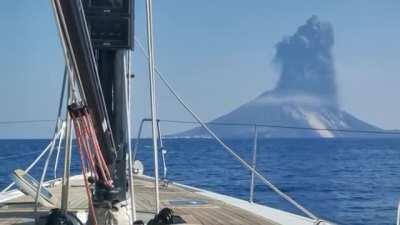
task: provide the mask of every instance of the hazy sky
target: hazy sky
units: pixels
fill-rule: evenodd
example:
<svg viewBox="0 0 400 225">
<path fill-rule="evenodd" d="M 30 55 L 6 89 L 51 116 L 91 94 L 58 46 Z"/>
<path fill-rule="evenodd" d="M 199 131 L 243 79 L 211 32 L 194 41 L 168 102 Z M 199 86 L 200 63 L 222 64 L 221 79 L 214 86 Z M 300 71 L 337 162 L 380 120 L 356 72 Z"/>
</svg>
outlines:
<svg viewBox="0 0 400 225">
<path fill-rule="evenodd" d="M 321 19 L 332 23 L 335 31 L 335 40 L 334 52 L 337 70 L 341 105 L 345 110 L 366 121 L 387 129 L 400 128 L 400 102 L 396 101 L 400 95 L 400 12 L 400 0 L 367 1 L 363 0 L 308 1 L 292 0 L 271 1 L 267 0 L 234 1 L 230 0 L 199 1 L 188 0 L 154 0 L 154 22 L 156 49 L 156 62 L 177 90 L 202 118 L 210 120 L 235 108 L 265 91 L 274 87 L 278 73 L 271 62 L 275 52 L 275 44 L 285 36 L 290 35 L 314 13 Z M 1 71 L 0 92 L 0 121 L 40 119 L 54 119 L 56 113 L 64 61 L 52 14 L 48 0 L 2 0 L 0 11 L 0 67 Z M 147 67 L 140 52 L 136 49 L 134 60 L 134 71 L 136 75 L 134 82 L 134 117 L 136 121 L 148 116 L 148 88 Z M 53 124 L 34 124 L 8 125 L 0 124 L 0 138 L 12 138 L 47 137 L 52 131 Z M 191 119 L 161 85 L 158 91 L 159 118 L 178 119 Z M 143 42 L 145 37 L 144 0 L 136 0 L 136 34 Z M 168 131 L 176 131 L 185 127 L 163 127 Z"/>
</svg>

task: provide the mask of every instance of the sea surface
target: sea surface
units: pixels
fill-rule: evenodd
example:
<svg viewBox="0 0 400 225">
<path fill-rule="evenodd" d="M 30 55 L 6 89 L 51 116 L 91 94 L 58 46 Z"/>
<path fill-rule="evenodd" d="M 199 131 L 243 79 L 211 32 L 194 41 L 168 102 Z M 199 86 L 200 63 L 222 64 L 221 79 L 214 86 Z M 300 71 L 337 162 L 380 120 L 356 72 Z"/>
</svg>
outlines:
<svg viewBox="0 0 400 225">
<path fill-rule="evenodd" d="M 257 169 L 274 184 L 316 215 L 340 224 L 359 225 L 395 225 L 397 203 L 400 198 L 400 140 L 396 139 L 266 139 L 258 141 L 257 160 Z M 166 150 L 167 179 L 244 199 L 249 199 L 250 181 L 250 172 L 247 171 L 215 141 L 206 139 L 166 139 L 163 144 Z M 47 144 L 49 140 L 0 140 L 0 187 L 4 188 L 10 182 L 9 175 L 16 168 L 26 168 Z M 255 202 L 290 211 L 300 213 L 293 207 L 257 180 L 255 190 Z M 145 139 L 140 142 L 137 158 L 145 164 L 145 174 L 152 175 L 152 149 L 150 140 Z M 251 162 L 253 140 L 227 140 L 228 145 L 247 161 Z M 72 170 L 75 174 L 79 171 L 79 163 L 74 149 Z M 48 175 L 49 179 L 54 176 L 54 165 L 56 154 L 53 155 Z M 40 170 L 36 168 L 30 173 L 39 178 Z M 160 176 L 164 174 L 160 156 Z M 61 168 L 56 173 L 61 175 Z"/>
</svg>

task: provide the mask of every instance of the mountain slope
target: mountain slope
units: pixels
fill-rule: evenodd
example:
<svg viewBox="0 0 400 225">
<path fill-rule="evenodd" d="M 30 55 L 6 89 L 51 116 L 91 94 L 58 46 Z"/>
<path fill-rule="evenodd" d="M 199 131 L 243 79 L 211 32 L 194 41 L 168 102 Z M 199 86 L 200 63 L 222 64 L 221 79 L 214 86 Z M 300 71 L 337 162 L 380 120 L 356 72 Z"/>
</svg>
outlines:
<svg viewBox="0 0 400 225">
<path fill-rule="evenodd" d="M 360 120 L 348 113 L 340 109 L 335 105 L 325 104 L 309 96 L 296 97 L 284 96 L 279 96 L 272 92 L 267 92 L 254 100 L 247 103 L 231 112 L 216 119 L 210 122 L 209 125 L 216 134 L 224 138 L 249 138 L 253 137 L 254 131 L 254 127 L 248 126 L 238 126 L 216 125 L 215 123 L 255 124 L 262 124 L 270 126 L 279 126 L 282 128 L 274 127 L 265 127 L 261 126 L 258 128 L 259 136 L 264 138 L 269 137 L 275 138 L 320 137 L 326 138 L 341 137 L 360 137 L 365 135 L 354 133 L 340 132 L 325 130 L 323 129 L 344 130 L 357 130 L 380 131 L 381 129 Z M 175 135 L 181 137 L 210 137 L 203 128 L 200 127 Z M 313 128 L 318 130 L 296 129 L 292 129 L 292 127 L 309 128 Z"/>
</svg>

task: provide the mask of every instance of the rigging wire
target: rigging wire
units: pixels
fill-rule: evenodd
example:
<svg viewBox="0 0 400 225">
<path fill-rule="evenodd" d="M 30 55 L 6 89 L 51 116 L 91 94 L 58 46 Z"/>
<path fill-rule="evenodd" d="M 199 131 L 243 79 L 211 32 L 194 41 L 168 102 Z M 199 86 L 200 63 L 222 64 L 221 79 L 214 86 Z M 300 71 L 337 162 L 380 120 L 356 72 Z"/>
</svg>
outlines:
<svg viewBox="0 0 400 225">
<path fill-rule="evenodd" d="M 55 132 L 54 136 L 50 144 L 49 145 L 50 148 L 48 153 L 47 158 L 44 164 L 43 170 L 41 176 L 36 192 L 35 200 L 34 205 L 34 209 L 35 221 L 38 221 L 39 217 L 38 212 L 39 205 L 38 203 L 39 197 L 44 180 L 45 179 L 49 163 L 52 156 L 52 155 L 56 141 L 59 136 L 62 135 L 63 131 L 65 128 L 65 123 L 62 123 L 61 127 L 59 131 L 60 132 Z"/>
<path fill-rule="evenodd" d="M 61 116 L 64 100 L 65 91 L 68 77 L 68 68 L 69 67 L 65 66 L 63 78 L 62 83 L 62 87 L 59 100 L 59 105 L 57 113 L 57 118 L 56 125 L 55 125 L 53 138 L 49 152 L 43 168 L 42 174 L 37 188 L 36 193 L 35 199 L 34 208 L 35 221 L 37 222 L 39 217 L 38 212 L 39 205 L 38 200 L 39 202 L 39 197 L 44 180 L 46 176 L 47 171 L 49 164 L 51 158 L 55 147 L 57 138 L 56 139 L 57 133 L 57 131 L 60 130 L 60 136 L 59 140 L 61 143 L 61 136 L 63 136 L 64 130 L 67 124 L 63 121 Z"/>
<path fill-rule="evenodd" d="M 65 130 L 62 130 L 62 133 L 59 138 L 58 143 L 57 151 L 55 160 L 54 165 L 53 173 L 54 177 L 54 179 L 57 179 L 57 171 L 61 149 L 63 149 L 65 148 L 61 146 L 65 132 Z M 66 125 L 66 122 L 65 123 Z"/>
<path fill-rule="evenodd" d="M 39 161 L 45 154 L 47 152 L 51 149 L 52 145 L 52 141 L 51 141 L 35 160 L 24 170 L 27 174 Z M 0 193 L 4 193 L 9 190 L 9 189 L 15 185 L 15 182 L 12 182 L 12 183 L 2 190 Z M 60 132 L 59 130 L 55 136 L 55 139 L 59 138 L 59 135 L 61 135 L 61 129 Z M 53 140 L 54 142 L 54 139 Z"/>
<path fill-rule="evenodd" d="M 56 121 L 57 120 L 44 119 L 40 120 L 41 119 L 37 120 L 16 120 L 4 121 L 0 121 L 0 125 L 7 125 L 11 124 L 9 125 L 20 124 L 27 124 L 44 123 L 51 123 Z"/>
<path fill-rule="evenodd" d="M 300 130 L 323 131 L 328 131 L 344 133 L 350 133 L 371 134 L 394 135 L 400 135 L 400 131 L 394 131 L 376 130 L 378 131 L 371 130 L 349 129 L 322 128 L 302 127 L 298 126 L 280 125 L 269 124 L 257 123 L 236 123 L 214 122 L 207 122 L 206 124 L 210 125 L 225 126 L 234 126 L 253 127 L 253 126 L 269 128 L 286 129 Z M 15 124 L 24 124 L 43 123 L 47 123 L 54 122 L 57 120 L 52 120 L 24 120 L 4 121 L 0 121 L 0 125 Z M 199 122 L 193 121 L 178 120 L 170 119 L 157 119 L 161 122 L 171 123 L 188 124 L 199 124 Z"/>
<path fill-rule="evenodd" d="M 16 154 L 3 157 L 0 157 L 0 160 L 4 160 L 18 158 L 24 159 L 22 157 L 29 155 L 32 155 L 43 152 L 41 151 L 31 151 L 33 152 L 28 152 L 21 154 Z M 24 160 L 26 160 L 25 158 Z"/>
<path fill-rule="evenodd" d="M 233 123 L 213 122 L 209 122 L 208 125 L 230 126 L 236 126 L 255 127 L 253 126 L 269 128 L 288 129 L 302 130 L 323 131 L 331 131 L 335 132 L 352 133 L 374 134 L 396 135 L 400 135 L 400 131 L 396 132 L 397 131 L 379 131 L 367 130 L 349 129 L 345 129 L 323 128 L 315 128 L 307 127 L 291 126 L 277 125 L 269 124 L 247 123 Z M 165 119 L 161 119 L 158 121 L 171 123 L 190 124 L 200 124 L 199 122 L 193 121 L 175 120 Z"/>
</svg>

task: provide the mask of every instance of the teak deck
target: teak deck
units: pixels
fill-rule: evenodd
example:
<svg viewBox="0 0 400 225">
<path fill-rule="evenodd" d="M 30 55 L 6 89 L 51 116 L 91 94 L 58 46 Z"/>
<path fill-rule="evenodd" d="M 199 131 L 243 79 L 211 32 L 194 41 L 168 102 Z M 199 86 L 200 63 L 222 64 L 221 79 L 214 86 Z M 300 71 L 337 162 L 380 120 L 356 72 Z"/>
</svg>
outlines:
<svg viewBox="0 0 400 225">
<path fill-rule="evenodd" d="M 179 187 L 170 183 L 167 187 L 160 188 L 160 201 L 161 207 L 168 207 L 173 209 L 176 215 L 181 216 L 188 224 L 205 225 L 278 225 L 278 224 L 247 211 L 214 199 L 201 195 L 190 189 Z M 28 225 L 34 224 L 33 219 L 33 204 L 34 200 L 28 196 L 22 196 L 0 204 L 0 225 L 7 225 L 11 224 Z M 142 177 L 135 178 L 135 198 L 138 217 L 142 215 L 152 216 L 155 207 L 154 186 L 152 180 Z M 71 180 L 69 207 L 71 211 L 83 211 L 87 209 L 87 202 L 82 179 Z M 61 184 L 57 184 L 53 187 L 47 188 L 61 200 L 60 194 Z M 43 208 L 39 209 L 45 216 L 49 209 Z"/>
</svg>

